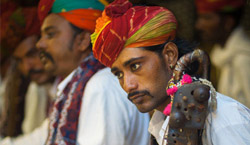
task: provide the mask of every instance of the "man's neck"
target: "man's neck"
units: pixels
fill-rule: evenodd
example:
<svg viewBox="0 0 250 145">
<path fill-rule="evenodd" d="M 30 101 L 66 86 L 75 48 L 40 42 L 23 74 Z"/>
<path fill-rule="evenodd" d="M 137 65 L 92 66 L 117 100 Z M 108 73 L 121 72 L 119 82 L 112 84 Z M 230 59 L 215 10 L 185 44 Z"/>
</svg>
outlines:
<svg viewBox="0 0 250 145">
<path fill-rule="evenodd" d="M 160 111 L 161 112 L 165 111 L 164 110 L 170 102 L 171 100 L 170 96 L 166 96 L 167 98 L 161 105 L 156 108 L 156 110 Z"/>
<path fill-rule="evenodd" d="M 87 50 L 83 53 L 81 54 L 83 55 L 79 56 L 80 57 L 76 60 L 78 60 L 72 68 L 68 69 L 67 73 L 66 71 L 64 75 L 60 75 L 64 78 L 65 78 L 70 74 L 77 68 L 79 67 L 77 66 L 81 66 L 80 65 L 84 59 L 88 57 L 91 53 L 91 50 Z"/>
</svg>

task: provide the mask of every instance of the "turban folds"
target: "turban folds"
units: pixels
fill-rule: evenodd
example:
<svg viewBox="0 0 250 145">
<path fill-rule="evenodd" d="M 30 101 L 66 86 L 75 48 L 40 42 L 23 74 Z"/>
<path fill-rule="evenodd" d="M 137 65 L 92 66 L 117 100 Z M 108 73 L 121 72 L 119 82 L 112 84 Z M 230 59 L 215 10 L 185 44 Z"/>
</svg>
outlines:
<svg viewBox="0 0 250 145">
<path fill-rule="evenodd" d="M 104 8 L 104 5 L 108 3 L 104 0 L 96 1 L 98 0 L 70 0 L 72 1 L 66 0 L 40 0 L 38 8 L 38 15 L 41 22 L 42 23 L 46 16 L 50 13 L 56 13 L 60 15 L 73 24 L 79 28 L 87 30 L 91 32 L 93 32 L 95 28 L 96 20 L 97 18 L 101 16 L 101 12 Z"/>
<path fill-rule="evenodd" d="M 209 12 L 228 12 L 233 11 L 238 8 L 242 6 L 243 6 L 244 2 L 244 0 L 196 0 L 195 2 L 197 7 L 197 11 L 200 13 Z"/>
<path fill-rule="evenodd" d="M 21 41 L 25 38 L 29 36 L 35 35 L 39 35 L 40 33 L 40 25 L 39 20 L 37 16 L 37 8 L 35 7 L 18 7 L 16 4 L 7 2 L 8 3 L 5 3 L 1 4 L 1 39 L 0 37 L 1 43 L 1 52 L 0 50 L 1 56 L 1 62 L 8 58 L 13 52 L 14 50 Z"/>
<path fill-rule="evenodd" d="M 106 66 L 110 67 L 116 59 L 122 50 L 127 47 L 143 47 L 157 45 L 161 44 L 167 41 L 175 38 L 176 30 L 177 26 L 177 22 L 174 15 L 168 10 L 162 7 L 154 6 L 138 6 L 132 7 L 132 4 L 127 0 L 116 0 L 105 8 L 102 17 L 98 18 L 95 32 L 91 36 L 92 41 L 93 45 L 93 53 L 96 58 Z"/>
</svg>

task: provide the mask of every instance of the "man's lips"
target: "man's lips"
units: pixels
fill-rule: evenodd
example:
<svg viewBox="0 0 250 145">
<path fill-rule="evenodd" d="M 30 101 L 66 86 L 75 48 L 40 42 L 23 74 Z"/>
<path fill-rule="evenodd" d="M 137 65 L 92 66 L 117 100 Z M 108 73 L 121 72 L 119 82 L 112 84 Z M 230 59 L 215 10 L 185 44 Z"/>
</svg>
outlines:
<svg viewBox="0 0 250 145">
<path fill-rule="evenodd" d="M 143 100 L 143 96 L 145 96 L 145 94 L 143 93 L 141 94 L 137 94 L 129 97 L 129 100 L 133 102 L 134 104 L 138 104 L 142 102 Z"/>
<path fill-rule="evenodd" d="M 49 53 L 42 51 L 42 53 L 41 51 L 39 55 L 40 57 L 40 61 L 41 59 L 42 63 L 46 64 L 48 61 L 54 62 L 54 61 L 52 57 Z"/>
<path fill-rule="evenodd" d="M 143 100 L 143 96 L 145 95 L 137 95 L 130 98 L 130 100 L 135 104 L 140 104 Z"/>
<path fill-rule="evenodd" d="M 137 95 L 130 96 L 129 99 L 131 100 L 135 99 L 144 95 L 145 94 L 135 94 Z"/>
<path fill-rule="evenodd" d="M 43 64 L 47 64 L 46 63 L 48 59 L 44 56 L 40 57 L 40 59 Z"/>
</svg>

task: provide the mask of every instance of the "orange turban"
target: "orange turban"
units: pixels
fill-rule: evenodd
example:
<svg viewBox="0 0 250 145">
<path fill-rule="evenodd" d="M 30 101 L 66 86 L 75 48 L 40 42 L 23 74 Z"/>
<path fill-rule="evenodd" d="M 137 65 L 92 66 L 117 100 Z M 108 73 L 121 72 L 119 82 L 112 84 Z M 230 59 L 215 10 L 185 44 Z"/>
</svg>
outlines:
<svg viewBox="0 0 250 145">
<path fill-rule="evenodd" d="M 130 47 L 141 47 L 157 45 L 161 44 L 167 41 L 175 38 L 176 30 L 177 26 L 177 22 L 174 15 L 168 10 L 162 7 L 154 6 L 138 6 L 132 7 L 132 4 L 127 0 L 116 0 L 105 8 L 101 18 L 98 18 L 95 33 L 93 33 L 91 37 L 93 45 L 93 53 L 96 58 L 106 66 L 110 67 L 116 59 L 123 48 Z"/>
<path fill-rule="evenodd" d="M 93 32 L 94 32 L 96 21 L 97 18 L 101 16 L 102 11 L 104 8 L 104 4 L 108 3 L 104 0 L 98 0 L 100 1 L 94 0 L 70 0 L 72 1 L 66 0 L 40 0 L 38 8 L 38 12 L 39 18 L 41 22 L 42 23 L 45 17 L 50 13 L 56 13 L 60 15 L 70 22 L 71 23 L 79 28 L 87 30 L 92 33 Z"/>
</svg>

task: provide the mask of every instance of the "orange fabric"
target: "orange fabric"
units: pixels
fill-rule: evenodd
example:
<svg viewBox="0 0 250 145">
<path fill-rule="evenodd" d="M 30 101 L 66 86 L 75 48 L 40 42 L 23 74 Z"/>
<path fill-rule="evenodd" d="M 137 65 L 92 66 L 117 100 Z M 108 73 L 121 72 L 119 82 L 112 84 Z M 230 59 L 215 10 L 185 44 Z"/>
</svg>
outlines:
<svg viewBox="0 0 250 145">
<path fill-rule="evenodd" d="M 145 47 L 157 45 L 161 44 L 165 42 L 166 42 L 167 39 L 172 40 L 174 39 L 176 32 L 177 31 L 173 31 L 169 33 L 161 36 L 159 37 L 153 38 L 148 41 L 145 41 L 133 43 L 127 46 L 126 47 L 126 48 L 135 47 Z"/>
<path fill-rule="evenodd" d="M 96 19 L 101 16 L 102 11 L 98 10 L 88 9 L 75 9 L 77 10 L 72 10 L 68 12 L 57 13 L 73 24 L 78 27 L 89 31 L 89 32 L 93 33 L 95 29 Z"/>
</svg>

